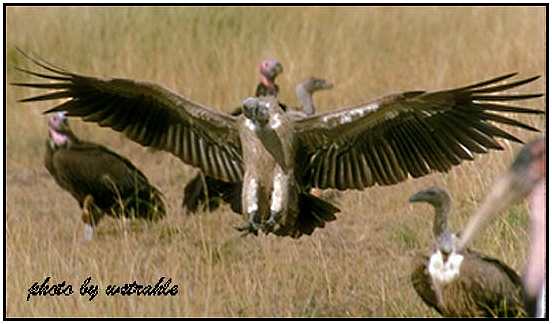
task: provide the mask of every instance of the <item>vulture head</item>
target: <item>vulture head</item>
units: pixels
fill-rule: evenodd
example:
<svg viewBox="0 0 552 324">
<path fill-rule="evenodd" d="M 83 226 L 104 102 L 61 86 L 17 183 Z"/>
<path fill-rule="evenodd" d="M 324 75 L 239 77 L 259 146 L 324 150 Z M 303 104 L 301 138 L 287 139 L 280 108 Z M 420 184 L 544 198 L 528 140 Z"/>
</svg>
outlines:
<svg viewBox="0 0 552 324">
<path fill-rule="evenodd" d="M 50 142 L 53 147 L 58 147 L 66 145 L 74 136 L 70 128 L 65 112 L 57 112 L 50 116 L 48 122 L 49 134 Z"/>
<path fill-rule="evenodd" d="M 244 115 L 256 125 L 261 126 L 265 126 L 268 122 L 270 118 L 270 103 L 265 100 L 261 100 L 255 97 L 249 97 L 242 102 L 243 110 Z"/>
<path fill-rule="evenodd" d="M 421 191 L 420 191 L 413 195 L 409 198 L 409 202 L 413 203 L 418 202 L 425 202 L 431 205 L 436 208 L 442 207 L 446 204 L 450 203 L 450 196 L 447 190 L 434 186 Z"/>
<path fill-rule="evenodd" d="M 333 84 L 330 82 L 324 79 L 313 77 L 311 77 L 306 80 L 297 86 L 296 91 L 298 91 L 297 89 L 301 86 L 303 86 L 306 91 L 312 95 L 314 93 L 318 91 L 324 90 L 328 90 L 333 88 Z"/>
<path fill-rule="evenodd" d="M 424 202 L 432 205 L 435 210 L 435 217 L 433 227 L 433 231 L 434 237 L 438 239 L 443 234 L 448 231 L 448 214 L 450 213 L 451 201 L 450 195 L 446 189 L 434 186 L 418 192 L 409 198 L 409 202 L 413 203 L 420 202 Z"/>
<path fill-rule="evenodd" d="M 259 66 L 261 76 L 262 76 L 267 79 L 265 80 L 271 81 L 273 82 L 277 76 L 283 72 L 283 65 L 278 61 L 274 59 L 266 59 L 261 62 L 260 67 Z"/>
<path fill-rule="evenodd" d="M 546 144 L 543 137 L 529 143 L 521 149 L 511 167 L 509 174 L 510 174 L 512 191 L 514 191 L 513 198 L 515 200 L 525 197 L 531 194 L 533 190 L 545 177 L 545 156 Z"/>
</svg>

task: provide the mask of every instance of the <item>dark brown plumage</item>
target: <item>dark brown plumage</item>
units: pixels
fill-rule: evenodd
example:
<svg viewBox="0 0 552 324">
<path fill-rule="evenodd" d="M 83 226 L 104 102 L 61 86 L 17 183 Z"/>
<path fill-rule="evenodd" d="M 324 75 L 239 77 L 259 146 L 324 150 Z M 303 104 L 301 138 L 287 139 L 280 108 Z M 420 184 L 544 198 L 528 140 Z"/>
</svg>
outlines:
<svg viewBox="0 0 552 324">
<path fill-rule="evenodd" d="M 515 271 L 499 260 L 470 250 L 460 252 L 456 250 L 457 237 L 449 231 L 447 223 L 451 207 L 451 198 L 446 190 L 436 187 L 431 187 L 412 196 L 409 202 L 425 202 L 431 204 L 435 210 L 433 232 L 436 243 L 431 255 L 418 255 L 413 261 L 413 270 L 410 277 L 412 285 L 424 302 L 442 315 L 448 317 L 519 317 L 526 316 L 523 307 L 522 284 L 521 279 Z"/>
<path fill-rule="evenodd" d="M 93 143 L 79 140 L 73 133 L 63 113 L 57 113 L 49 118 L 49 138 L 46 145 L 45 166 L 58 185 L 70 193 L 78 202 L 83 211 L 82 217 L 85 224 L 85 239 L 91 239 L 93 229 L 105 214 L 115 217 L 133 217 L 154 220 L 165 216 L 165 208 L 161 193 L 153 186 L 149 182 L 143 173 L 128 160 L 103 146 Z"/>
<path fill-rule="evenodd" d="M 266 232 L 297 237 L 301 235 L 299 229 L 299 197 L 313 188 L 362 189 L 378 184 L 389 185 L 407 180 L 409 176 L 420 177 L 435 171 L 444 173 L 465 160 L 473 160 L 475 155 L 503 149 L 496 139 L 501 138 L 516 142 L 522 141 L 495 125 L 507 125 L 532 131 L 539 131 L 531 126 L 499 114 L 503 112 L 522 114 L 543 114 L 543 111 L 499 103 L 542 97 L 542 94 L 493 94 L 519 87 L 537 79 L 536 77 L 500 84 L 516 74 L 511 74 L 459 88 L 434 92 L 416 91 L 387 96 L 368 103 L 302 118 L 295 118 L 285 112 L 272 97 L 250 98 L 243 102 L 243 114 L 236 117 L 196 103 L 156 84 L 126 79 L 102 79 L 77 74 L 34 60 L 32 61 L 52 73 L 46 74 L 20 69 L 28 74 L 56 82 L 50 83 L 15 83 L 14 85 L 55 91 L 21 100 L 25 102 L 58 99 L 69 99 L 47 111 L 67 111 L 69 116 L 76 116 L 123 133 L 137 143 L 170 152 L 186 163 L 199 168 L 208 176 L 228 182 L 243 182 L 242 209 L 251 230 L 261 228 Z"/>
</svg>

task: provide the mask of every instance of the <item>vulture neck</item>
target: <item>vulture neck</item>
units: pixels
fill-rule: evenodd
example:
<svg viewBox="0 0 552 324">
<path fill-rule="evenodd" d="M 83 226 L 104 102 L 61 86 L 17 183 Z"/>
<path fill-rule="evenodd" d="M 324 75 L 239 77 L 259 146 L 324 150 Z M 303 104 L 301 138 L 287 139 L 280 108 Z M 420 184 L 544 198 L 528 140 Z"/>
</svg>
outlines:
<svg viewBox="0 0 552 324">
<path fill-rule="evenodd" d="M 436 238 L 448 231 L 448 217 L 450 213 L 451 206 L 451 202 L 449 197 L 441 199 L 440 204 L 434 205 L 435 213 L 433 228 L 433 233 Z"/>
<path fill-rule="evenodd" d="M 80 143 L 80 141 L 73 132 L 69 129 L 61 131 L 50 128 L 49 129 L 50 144 L 52 148 L 63 147 L 69 147 L 72 145 Z"/>
<path fill-rule="evenodd" d="M 274 80 L 270 79 L 265 76 L 261 74 L 260 83 L 269 91 L 266 91 L 266 92 L 271 94 L 276 93 L 276 86 Z M 267 94 L 262 94 L 265 95 Z M 257 95 L 259 95 L 258 93 Z"/>
<path fill-rule="evenodd" d="M 305 88 L 303 84 L 299 84 L 296 88 L 296 94 L 303 107 L 303 111 L 304 111 L 306 115 L 313 115 L 315 110 L 312 95 L 313 94 L 306 89 Z"/>
</svg>

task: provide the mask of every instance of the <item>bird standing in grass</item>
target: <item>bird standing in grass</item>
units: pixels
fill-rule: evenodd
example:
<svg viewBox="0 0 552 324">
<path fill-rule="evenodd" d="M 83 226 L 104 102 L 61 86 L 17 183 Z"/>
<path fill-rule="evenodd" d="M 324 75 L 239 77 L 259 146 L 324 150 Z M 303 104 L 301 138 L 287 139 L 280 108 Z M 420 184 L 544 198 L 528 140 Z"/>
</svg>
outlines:
<svg viewBox="0 0 552 324">
<path fill-rule="evenodd" d="M 452 209 L 450 195 L 446 190 L 436 187 L 432 187 L 414 194 L 409 200 L 411 203 L 424 202 L 433 206 L 435 213 L 433 228 L 433 233 L 435 240 L 435 246 L 431 255 L 421 255 L 415 258 L 411 281 L 414 288 L 423 301 L 442 315 L 448 317 L 520 317 L 525 315 L 523 304 L 522 283 L 520 278 L 515 271 L 499 260 L 470 250 L 458 252 L 456 248 L 459 238 L 448 229 L 448 218 Z"/>
<path fill-rule="evenodd" d="M 46 145 L 45 166 L 58 185 L 70 193 L 78 202 L 82 210 L 82 219 L 85 224 L 84 233 L 85 240 L 92 239 L 94 230 L 105 213 L 114 217 L 133 217 L 153 220 L 165 217 L 165 208 L 161 193 L 153 186 L 149 182 L 143 173 L 139 170 L 127 159 L 100 145 L 81 140 L 73 133 L 63 112 L 58 112 L 51 116 L 48 123 L 49 131 L 49 138 Z"/>
</svg>

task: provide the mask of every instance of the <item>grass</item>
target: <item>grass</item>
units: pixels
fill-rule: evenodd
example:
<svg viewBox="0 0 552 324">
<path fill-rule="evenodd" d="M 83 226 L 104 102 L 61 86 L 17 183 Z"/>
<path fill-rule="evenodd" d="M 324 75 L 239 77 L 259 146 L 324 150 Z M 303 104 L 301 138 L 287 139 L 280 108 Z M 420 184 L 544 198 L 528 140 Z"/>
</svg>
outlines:
<svg viewBox="0 0 552 324">
<path fill-rule="evenodd" d="M 47 104 L 19 104 L 15 100 L 32 94 L 29 90 L 7 87 L 6 97 L 6 171 L 7 317 L 56 316 L 302 316 L 405 316 L 428 317 L 437 315 L 419 300 L 409 282 L 410 258 L 431 248 L 431 226 L 433 213 L 429 206 L 407 204 L 408 196 L 430 185 L 446 186 L 453 195 L 455 212 L 450 222 L 452 229 L 461 229 L 496 176 L 507 167 L 520 146 L 502 141 L 506 150 L 481 156 L 443 175 L 436 174 L 389 187 L 376 187 L 361 191 L 348 191 L 339 199 L 342 210 L 337 221 L 307 237 L 297 240 L 267 236 L 242 239 L 232 227 L 242 221 L 226 207 L 215 213 L 186 217 L 180 207 L 183 184 L 196 172 L 166 153 L 152 153 L 112 131 L 76 120 L 71 121 L 76 135 L 101 143 L 128 157 L 166 195 L 168 216 L 161 222 L 124 224 L 114 219 L 101 222 L 95 241 L 83 244 L 80 210 L 70 195 L 58 187 L 42 165 L 47 127 L 42 113 Z M 29 81 L 13 66 L 28 66 L 14 47 L 37 53 L 52 63 L 90 75 L 128 77 L 161 83 L 201 103 L 229 111 L 255 90 L 257 62 L 266 57 L 277 57 L 284 65 L 285 73 L 279 79 L 282 101 L 295 106 L 294 85 L 311 75 L 330 79 L 337 87 L 314 98 L 320 111 L 360 103 L 392 92 L 423 89 L 445 89 L 519 70 L 523 76 L 545 74 L 545 9 L 520 7 L 436 8 L 323 8 L 42 8 L 8 7 L 6 15 L 7 81 Z M 180 288 L 176 297 L 108 297 L 102 292 L 91 302 L 77 294 L 67 297 L 36 297 L 26 303 L 27 288 L 50 275 L 55 283 L 66 279 L 76 291 L 87 276 L 102 287 L 133 281 L 156 283 L 161 276 L 170 277 Z M 474 244 L 477 249 L 502 260 L 521 272 L 527 245 L 527 212 L 525 204 L 511 208 Z M 545 117 L 519 117 L 530 124 L 544 130 Z M 545 76 L 522 91 L 544 92 Z M 528 132 L 513 130 L 514 134 L 525 140 L 536 136 Z M 542 109 L 545 100 L 538 99 L 524 104 Z"/>
</svg>

